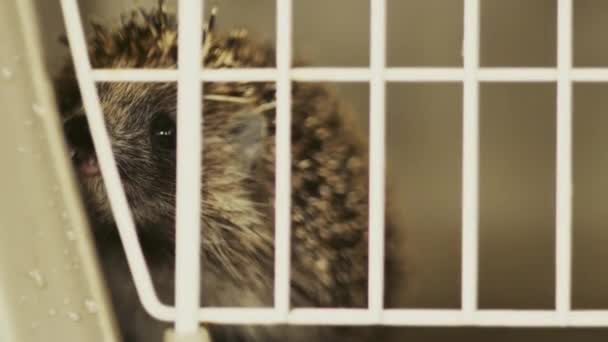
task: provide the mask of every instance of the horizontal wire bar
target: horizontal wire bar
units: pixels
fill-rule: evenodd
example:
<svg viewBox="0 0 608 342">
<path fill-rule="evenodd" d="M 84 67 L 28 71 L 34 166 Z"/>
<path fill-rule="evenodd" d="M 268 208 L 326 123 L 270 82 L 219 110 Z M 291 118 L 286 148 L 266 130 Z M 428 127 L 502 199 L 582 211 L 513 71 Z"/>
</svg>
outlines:
<svg viewBox="0 0 608 342">
<path fill-rule="evenodd" d="M 558 73 L 557 69 L 549 68 L 480 68 L 477 76 L 477 80 L 485 82 L 549 82 L 556 81 L 558 77 Z"/>
<path fill-rule="evenodd" d="M 386 81 L 391 82 L 461 82 L 464 78 L 464 70 L 461 68 L 421 68 L 409 67 L 405 68 L 401 67 L 399 68 L 386 68 L 384 72 L 384 77 Z"/>
<path fill-rule="evenodd" d="M 608 68 L 572 68 L 569 74 L 571 79 L 576 82 L 608 82 Z"/>
<path fill-rule="evenodd" d="M 322 308 L 307 308 L 293 309 L 286 315 L 281 311 L 271 308 L 206 307 L 199 309 L 198 313 L 200 322 L 209 323 L 242 325 L 246 324 L 263 325 L 289 324 L 296 325 L 319 325 L 352 326 L 374 325 L 385 326 L 472 326 L 495 327 L 599 327 L 608 325 L 608 310 L 571 310 L 566 321 L 556 310 L 476 310 L 468 313 L 458 309 L 383 309 L 379 317 L 376 312 L 366 309 Z M 176 313 L 173 307 L 165 306 L 156 318 L 165 321 L 173 321 Z"/>
<path fill-rule="evenodd" d="M 557 68 L 493 68 L 476 68 L 476 79 L 483 82 L 557 82 L 559 72 Z M 383 76 L 388 82 L 460 82 L 464 80 L 464 68 L 438 68 L 392 67 L 384 69 Z M 371 80 L 371 72 L 369 68 L 321 68 L 302 67 L 290 69 L 291 80 L 305 82 L 366 82 Z M 93 69 L 93 78 L 98 82 L 173 82 L 177 80 L 177 70 L 169 69 Z M 271 82 L 276 80 L 279 72 L 274 68 L 235 68 L 233 69 L 207 69 L 201 72 L 201 81 L 245 82 Z M 569 78 L 576 82 L 608 82 L 608 68 L 573 68 L 568 74 Z"/>
<path fill-rule="evenodd" d="M 177 77 L 177 71 L 172 69 L 95 69 L 93 73 L 95 80 L 99 82 L 119 82 L 123 81 L 140 82 L 169 82 L 176 81 Z M 298 81 L 308 81 L 312 82 L 317 81 L 331 80 L 337 82 L 363 82 L 369 80 L 371 74 L 368 68 L 292 68 L 290 71 L 290 79 Z M 218 81 L 229 82 L 233 81 L 262 82 L 266 82 L 275 81 L 278 76 L 278 70 L 274 68 L 234 68 L 230 69 L 207 69 L 201 73 L 201 81 Z"/>
<path fill-rule="evenodd" d="M 92 73 L 94 81 L 101 82 L 128 82 L 126 81 L 135 82 L 177 82 L 177 70 L 173 69 L 93 69 Z"/>
</svg>

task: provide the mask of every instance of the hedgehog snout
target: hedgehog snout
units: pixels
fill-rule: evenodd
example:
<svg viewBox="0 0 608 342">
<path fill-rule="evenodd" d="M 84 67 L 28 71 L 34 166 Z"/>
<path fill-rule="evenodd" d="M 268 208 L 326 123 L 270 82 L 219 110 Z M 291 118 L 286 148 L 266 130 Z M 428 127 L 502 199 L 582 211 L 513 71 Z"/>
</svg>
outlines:
<svg viewBox="0 0 608 342">
<path fill-rule="evenodd" d="M 95 157 L 93 141 L 90 132 L 86 116 L 82 115 L 76 115 L 65 120 L 64 125 L 65 134 L 70 150 L 70 155 L 73 161 L 81 172 L 85 175 L 89 176 L 99 174 L 99 170 L 96 157 Z"/>
</svg>

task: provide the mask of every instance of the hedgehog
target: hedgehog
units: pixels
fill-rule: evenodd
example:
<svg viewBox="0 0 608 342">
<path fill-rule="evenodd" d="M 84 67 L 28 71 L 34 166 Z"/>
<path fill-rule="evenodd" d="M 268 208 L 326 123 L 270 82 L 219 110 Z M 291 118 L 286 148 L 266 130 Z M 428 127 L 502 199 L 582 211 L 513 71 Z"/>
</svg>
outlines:
<svg viewBox="0 0 608 342">
<path fill-rule="evenodd" d="M 202 267 L 201 306 L 271 306 L 273 301 L 275 138 L 275 84 L 267 82 L 205 82 L 203 94 L 203 160 L 201 222 L 203 227 L 201 249 Z M 364 308 L 367 302 L 368 179 L 366 139 L 357 126 L 349 108 L 338 100 L 334 91 L 321 83 L 294 83 L 292 89 L 292 155 L 291 174 L 292 196 L 291 219 L 292 236 L 291 305 L 295 307 L 337 307 Z M 174 296 L 175 215 L 176 83 L 107 82 L 98 84 L 98 93 L 120 176 L 136 225 L 139 239 L 157 292 L 164 303 L 172 304 Z M 55 79 L 56 96 L 64 122 L 65 134 L 91 223 L 96 245 L 115 309 L 121 332 L 126 341 L 159 341 L 167 325 L 153 320 L 141 307 L 128 269 L 100 174 L 72 63 L 68 60 Z M 94 68 L 177 68 L 177 29 L 175 15 L 166 10 L 161 1 L 157 8 L 135 10 L 123 16 L 117 28 L 94 23 L 88 38 L 88 52 Z M 234 29 L 225 33 L 215 32 L 215 14 L 209 18 L 203 37 L 204 67 L 209 68 L 275 67 L 275 52 L 270 44 L 257 41 L 244 29 Z M 210 325 L 213 341 L 336 341 L 354 336 L 345 328 L 313 328 Z M 371 328 L 364 333 L 358 331 L 354 340 L 366 340 Z"/>
</svg>

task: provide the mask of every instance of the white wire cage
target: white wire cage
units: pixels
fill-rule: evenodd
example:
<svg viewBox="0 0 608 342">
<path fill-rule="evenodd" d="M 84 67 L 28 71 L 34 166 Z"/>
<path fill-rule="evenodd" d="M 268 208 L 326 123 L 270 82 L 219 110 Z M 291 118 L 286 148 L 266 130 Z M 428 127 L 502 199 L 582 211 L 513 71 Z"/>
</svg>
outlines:
<svg viewBox="0 0 608 342">
<path fill-rule="evenodd" d="M 463 67 L 448 68 L 386 67 L 386 0 L 370 0 L 370 66 L 361 68 L 292 68 L 292 0 L 277 0 L 276 16 L 277 30 L 277 68 L 256 69 L 202 70 L 200 50 L 194 49 L 180 51 L 179 70 L 94 70 L 89 63 L 80 15 L 75 1 L 63 0 L 62 5 L 74 61 L 100 164 L 123 243 L 125 248 L 133 276 L 142 304 L 153 317 L 165 321 L 175 321 L 177 334 L 190 334 L 196 330 L 200 322 L 235 324 L 393 325 L 430 326 L 608 326 L 608 311 L 572 310 L 571 300 L 572 226 L 572 82 L 608 82 L 608 70 L 600 68 L 573 68 L 573 0 L 557 0 L 557 68 L 489 68 L 480 66 L 480 0 L 464 0 Z M 277 84 L 276 226 L 275 293 L 274 308 L 198 308 L 199 280 L 198 248 L 200 240 L 199 203 L 198 183 L 201 170 L 200 148 L 181 148 L 178 152 L 176 298 L 175 308 L 162 304 L 154 292 L 136 236 L 135 229 L 120 182 L 105 129 L 95 87 L 95 81 L 178 82 L 178 145 L 202 146 L 201 117 L 180 115 L 185 110 L 200 112 L 201 81 L 271 81 Z M 290 136 L 291 84 L 295 81 L 367 82 L 370 86 L 370 152 L 369 225 L 370 229 L 368 309 L 293 309 L 289 308 L 290 202 Z M 461 309 L 385 309 L 383 303 L 384 263 L 385 91 L 388 82 L 455 82 L 463 85 L 462 202 L 462 242 Z M 481 82 L 553 82 L 557 84 L 556 212 L 555 310 L 483 310 L 478 308 L 479 192 L 479 90 Z M 178 5 L 180 47 L 201 39 L 203 1 L 181 1 Z"/>
</svg>

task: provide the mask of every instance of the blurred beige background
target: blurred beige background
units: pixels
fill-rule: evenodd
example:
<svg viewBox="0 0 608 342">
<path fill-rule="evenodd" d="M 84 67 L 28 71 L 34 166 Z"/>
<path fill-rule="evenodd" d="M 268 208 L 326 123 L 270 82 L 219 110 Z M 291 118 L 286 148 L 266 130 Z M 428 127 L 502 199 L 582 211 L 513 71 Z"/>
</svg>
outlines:
<svg viewBox="0 0 608 342">
<path fill-rule="evenodd" d="M 483 84 L 481 90 L 481 143 L 480 306 L 484 308 L 552 308 L 554 300 L 555 132 L 555 84 Z M 460 303 L 460 211 L 462 90 L 460 84 L 396 84 L 388 84 L 388 150 L 387 155 L 389 180 L 392 184 L 390 203 L 395 207 L 407 236 L 405 258 L 411 273 L 407 290 L 401 292 L 393 306 L 428 307 L 458 307 Z M 574 110 L 575 201 L 574 210 L 574 282 L 573 305 L 578 308 L 608 308 L 608 278 L 601 267 L 608 254 L 608 240 L 606 200 L 608 192 L 608 135 L 604 133 L 608 125 L 608 84 L 576 84 Z M 482 0 L 481 62 L 483 66 L 556 66 L 556 0 Z M 462 0 L 389 0 L 388 23 L 388 62 L 390 66 L 461 66 Z M 294 0 L 294 47 L 297 54 L 317 66 L 366 66 L 369 60 L 369 0 Z M 608 47 L 605 38 L 608 27 L 608 0 L 575 0 L 575 62 L 577 66 L 608 66 Z M 396 339 L 433 340 L 468 338 L 532 341 L 542 337 L 556 340 L 599 341 L 608 338 L 608 331 L 597 330 L 463 329 L 402 329 Z M 272 40 L 274 36 L 274 0 L 216 0 L 209 3 L 220 5 L 219 28 L 246 26 L 263 39 Z M 50 69 L 58 67 L 64 53 L 56 38 L 63 30 L 57 0 L 41 0 Z M 87 17 L 109 22 L 116 21 L 118 13 L 136 4 L 149 5 L 155 1 L 81 0 L 81 6 Z M 337 89 L 345 101 L 360 112 L 363 125 L 367 123 L 367 84 L 340 84 Z"/>
</svg>

